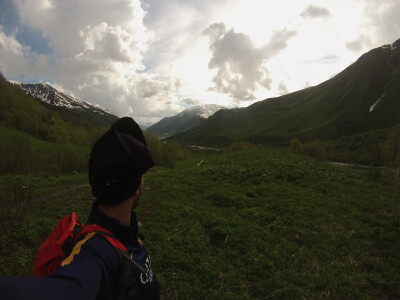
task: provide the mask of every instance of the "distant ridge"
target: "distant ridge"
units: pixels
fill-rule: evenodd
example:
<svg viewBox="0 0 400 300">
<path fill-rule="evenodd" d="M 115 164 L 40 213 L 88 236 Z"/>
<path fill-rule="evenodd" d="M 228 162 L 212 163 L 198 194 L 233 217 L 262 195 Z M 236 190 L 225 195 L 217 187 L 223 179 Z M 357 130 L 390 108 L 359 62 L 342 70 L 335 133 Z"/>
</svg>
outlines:
<svg viewBox="0 0 400 300">
<path fill-rule="evenodd" d="M 206 105 L 200 106 L 195 106 L 187 109 L 181 112 L 174 116 L 165 118 L 146 129 L 146 131 L 151 133 L 156 134 L 161 137 L 167 137 L 177 133 L 186 131 L 196 126 L 206 119 L 213 115 L 216 111 L 227 109 L 223 107 L 215 104 L 210 104 Z"/>
<path fill-rule="evenodd" d="M 263 100 L 245 108 L 220 111 L 193 128 L 175 135 L 168 139 L 191 144 L 207 146 L 220 146 L 229 145 L 235 141 L 245 141 L 270 145 L 288 144 L 292 138 L 298 138 L 303 141 L 322 140 L 332 140 L 342 136 L 389 128 L 396 124 L 400 121 L 400 39 L 392 44 L 376 48 L 364 54 L 354 63 L 332 78 L 318 85 L 279 97 Z"/>
</svg>

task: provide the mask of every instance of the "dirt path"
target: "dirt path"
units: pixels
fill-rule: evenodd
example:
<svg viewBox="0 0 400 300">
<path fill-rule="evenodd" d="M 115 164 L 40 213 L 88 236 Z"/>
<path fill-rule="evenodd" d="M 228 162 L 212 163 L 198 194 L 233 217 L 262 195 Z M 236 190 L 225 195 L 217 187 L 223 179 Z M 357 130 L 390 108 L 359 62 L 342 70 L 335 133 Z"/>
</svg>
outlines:
<svg viewBox="0 0 400 300">
<path fill-rule="evenodd" d="M 71 193 L 76 192 L 81 189 L 86 188 L 90 188 L 90 187 L 89 183 L 82 183 L 84 184 L 80 184 L 72 185 L 68 187 L 53 193 L 41 196 L 41 197 L 39 198 L 48 200 L 50 199 L 59 198 L 64 195 L 67 194 Z"/>
</svg>

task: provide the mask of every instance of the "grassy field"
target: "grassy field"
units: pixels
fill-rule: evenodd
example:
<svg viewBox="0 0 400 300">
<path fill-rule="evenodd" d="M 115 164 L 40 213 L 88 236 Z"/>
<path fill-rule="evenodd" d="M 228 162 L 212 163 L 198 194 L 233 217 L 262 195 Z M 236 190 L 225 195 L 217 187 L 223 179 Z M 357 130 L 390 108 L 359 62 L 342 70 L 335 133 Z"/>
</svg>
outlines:
<svg viewBox="0 0 400 300">
<path fill-rule="evenodd" d="M 153 268 L 161 284 L 163 299 L 384 299 L 400 297 L 400 228 L 395 225 L 392 213 L 393 205 L 391 186 L 371 179 L 361 173 L 304 157 L 272 150 L 254 150 L 196 157 L 179 163 L 175 169 L 152 168 L 146 176 L 144 194 L 138 213 L 145 244 L 151 254 Z M 93 199 L 88 186 L 79 184 L 85 179 L 81 176 L 77 179 L 65 178 L 62 182 L 49 184 L 49 179 L 42 181 L 48 185 L 30 204 L 24 219 L 2 231 L 0 238 L 0 275 L 30 274 L 36 250 L 60 217 L 73 209 L 85 221 Z M 60 184 L 59 192 L 53 189 Z"/>
<path fill-rule="evenodd" d="M 303 157 L 272 151 L 241 152 L 213 156 L 200 160 L 185 161 L 174 170 L 153 169 L 147 178 L 147 188 L 141 213 L 145 218 L 142 230 L 147 238 L 147 246 L 152 254 L 154 267 L 162 285 L 164 299 L 265 299 L 332 298 L 336 299 L 383 298 L 393 295 L 400 295 L 400 257 L 399 228 L 395 228 L 391 212 L 392 203 L 390 187 L 369 180 L 357 173 Z"/>
</svg>

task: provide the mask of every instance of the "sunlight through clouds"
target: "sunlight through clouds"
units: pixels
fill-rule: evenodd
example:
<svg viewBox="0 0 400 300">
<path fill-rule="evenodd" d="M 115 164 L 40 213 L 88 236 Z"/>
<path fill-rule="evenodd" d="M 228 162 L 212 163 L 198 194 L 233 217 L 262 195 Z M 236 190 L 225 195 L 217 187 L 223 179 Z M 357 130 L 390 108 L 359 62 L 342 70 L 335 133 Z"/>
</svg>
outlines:
<svg viewBox="0 0 400 300">
<path fill-rule="evenodd" d="M 101 105 L 120 116 L 128 114 L 147 126 L 166 116 L 171 116 L 192 105 L 217 104 L 227 107 L 245 106 L 260 100 L 292 92 L 310 85 L 316 85 L 332 77 L 353 62 L 366 51 L 393 42 L 400 37 L 400 2 L 396 0 L 382 0 L 378 6 L 374 0 L 325 0 L 317 2 L 306 0 L 293 1 L 229 0 L 202 1 L 198 0 L 141 0 L 79 0 L 75 1 L 53 0 L 26 1 L 22 0 L 10 0 L 6 3 L 0 3 L 0 70 L 7 79 L 27 82 L 48 81 L 64 91 L 85 101 Z"/>
</svg>

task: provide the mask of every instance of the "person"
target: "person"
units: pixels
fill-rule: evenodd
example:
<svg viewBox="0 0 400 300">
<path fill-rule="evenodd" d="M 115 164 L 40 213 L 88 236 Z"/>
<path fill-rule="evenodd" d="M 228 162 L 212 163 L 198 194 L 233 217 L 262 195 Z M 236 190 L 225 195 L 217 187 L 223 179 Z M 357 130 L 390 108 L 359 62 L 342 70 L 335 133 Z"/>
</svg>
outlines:
<svg viewBox="0 0 400 300">
<path fill-rule="evenodd" d="M 140 128 L 132 118 L 126 117 L 117 120 L 106 133 L 97 140 L 91 150 L 89 162 L 89 180 L 95 200 L 86 224 L 96 224 L 110 231 L 126 248 L 131 258 L 141 266 L 140 270 L 136 269 L 130 273 L 135 286 L 135 290 L 131 299 L 159 299 L 160 295 L 159 285 L 156 277 L 151 268 L 151 260 L 145 248 L 138 238 L 138 227 L 135 210 L 140 201 L 144 183 L 143 176 L 154 164 L 153 159 Z M 75 246 L 69 257 L 64 260 L 59 268 L 51 274 L 44 277 L 29 277 L 17 276 L 0 278 L 0 299 L 58 299 L 81 299 L 90 300 L 123 299 L 127 297 L 118 290 L 119 278 L 122 263 L 114 248 L 100 232 L 92 232 L 83 236 Z"/>
</svg>

